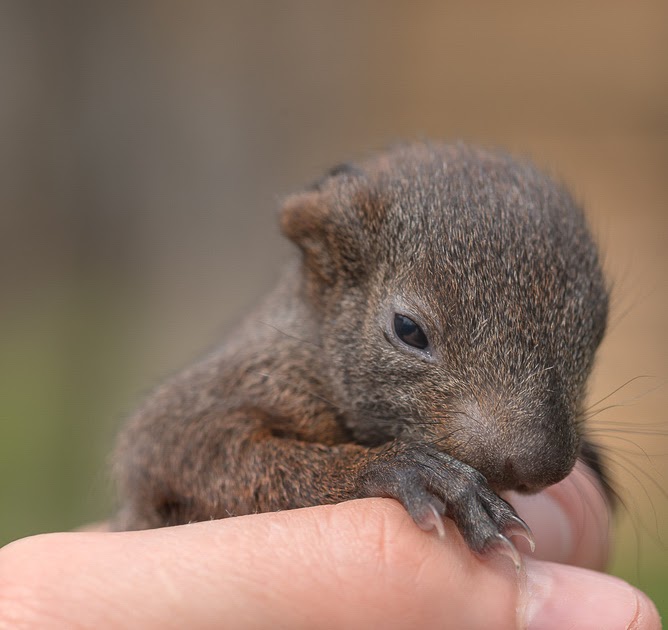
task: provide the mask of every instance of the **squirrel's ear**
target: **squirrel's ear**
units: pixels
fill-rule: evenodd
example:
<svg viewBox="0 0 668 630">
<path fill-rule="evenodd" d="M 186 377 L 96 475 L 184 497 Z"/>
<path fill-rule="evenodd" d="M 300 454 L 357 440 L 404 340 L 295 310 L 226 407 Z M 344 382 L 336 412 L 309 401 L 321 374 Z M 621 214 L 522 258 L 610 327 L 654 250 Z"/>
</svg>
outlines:
<svg viewBox="0 0 668 630">
<path fill-rule="evenodd" d="M 329 284 L 334 282 L 336 275 L 336 263 L 334 251 L 334 228 L 330 213 L 322 194 L 316 190 L 307 191 L 289 196 L 285 201 L 280 212 L 280 224 L 283 234 L 297 244 L 304 254 L 304 261 L 307 267 Z"/>
<path fill-rule="evenodd" d="M 363 214 L 358 207 L 365 190 L 359 183 L 365 176 L 363 171 L 353 164 L 340 164 L 330 170 L 303 192 L 291 196 L 286 199 L 280 212 L 280 223 L 283 234 L 299 246 L 303 253 L 306 268 L 327 284 L 333 284 L 340 275 L 346 273 L 356 273 L 360 250 L 356 236 L 362 230 Z"/>
</svg>

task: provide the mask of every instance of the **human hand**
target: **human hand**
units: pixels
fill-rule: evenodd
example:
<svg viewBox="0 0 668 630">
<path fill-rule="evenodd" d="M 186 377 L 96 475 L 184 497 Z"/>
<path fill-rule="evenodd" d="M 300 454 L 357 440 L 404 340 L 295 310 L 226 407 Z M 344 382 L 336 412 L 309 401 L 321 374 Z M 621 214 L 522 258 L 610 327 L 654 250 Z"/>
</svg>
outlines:
<svg viewBox="0 0 668 630">
<path fill-rule="evenodd" d="M 142 532 L 46 534 L 17 541 L 0 551 L 0 627 L 21 628 L 329 628 L 544 628 L 661 628 L 655 608 L 646 596 L 614 577 L 555 562 L 601 569 L 606 559 L 609 516 L 599 489 L 580 468 L 563 482 L 534 497 L 511 496 L 511 500 L 535 532 L 537 547 L 534 559 L 526 559 L 526 580 L 519 580 L 511 562 L 491 553 L 480 559 L 469 551 L 452 523 L 446 521 L 446 541 L 420 531 L 400 505 L 390 499 L 366 499 L 337 505 L 241 517 Z"/>
</svg>

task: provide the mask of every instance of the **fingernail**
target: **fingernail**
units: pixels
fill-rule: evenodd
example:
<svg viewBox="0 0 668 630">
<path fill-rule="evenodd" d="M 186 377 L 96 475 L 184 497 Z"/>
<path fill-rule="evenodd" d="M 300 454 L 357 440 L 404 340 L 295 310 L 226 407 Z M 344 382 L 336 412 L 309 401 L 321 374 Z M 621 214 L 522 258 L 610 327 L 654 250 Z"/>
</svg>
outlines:
<svg viewBox="0 0 668 630">
<path fill-rule="evenodd" d="M 574 533 L 570 520 L 561 505 L 550 494 L 542 493 L 528 496 L 515 493 L 508 493 L 510 502 L 516 509 L 519 515 L 524 519 L 534 535 L 536 552 L 535 557 L 541 559 L 548 558 L 552 560 L 568 561 L 571 557 L 574 549 Z M 530 545 L 521 539 L 514 538 L 513 541 L 523 553 L 527 553 Z"/>
<path fill-rule="evenodd" d="M 570 566 L 531 561 L 527 561 L 527 583 L 520 612 L 521 626 L 531 630 L 553 630 L 567 628 L 586 630 L 642 628 L 660 628 L 655 607 L 646 596 L 618 578 Z"/>
</svg>

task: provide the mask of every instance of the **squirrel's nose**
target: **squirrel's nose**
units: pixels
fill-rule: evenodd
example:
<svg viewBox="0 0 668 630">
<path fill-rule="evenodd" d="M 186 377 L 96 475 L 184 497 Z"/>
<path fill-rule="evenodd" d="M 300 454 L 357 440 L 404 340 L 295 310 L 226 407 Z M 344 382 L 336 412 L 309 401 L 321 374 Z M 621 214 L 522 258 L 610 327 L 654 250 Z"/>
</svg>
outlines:
<svg viewBox="0 0 668 630">
<path fill-rule="evenodd" d="M 522 474 L 518 474 L 516 464 L 514 461 L 513 457 L 507 457 L 503 469 L 503 476 L 509 486 L 514 488 L 520 492 L 530 492 L 539 489 L 539 487 L 535 487 L 526 481 L 526 477 Z"/>
<path fill-rule="evenodd" d="M 545 458 L 536 457 L 536 453 L 530 451 L 526 453 L 516 453 L 506 456 L 497 469 L 499 475 L 490 474 L 489 479 L 502 487 L 528 493 L 536 492 L 547 486 L 557 482 L 564 478 L 573 466 L 574 459 L 566 449 L 555 448 L 544 454 Z"/>
</svg>

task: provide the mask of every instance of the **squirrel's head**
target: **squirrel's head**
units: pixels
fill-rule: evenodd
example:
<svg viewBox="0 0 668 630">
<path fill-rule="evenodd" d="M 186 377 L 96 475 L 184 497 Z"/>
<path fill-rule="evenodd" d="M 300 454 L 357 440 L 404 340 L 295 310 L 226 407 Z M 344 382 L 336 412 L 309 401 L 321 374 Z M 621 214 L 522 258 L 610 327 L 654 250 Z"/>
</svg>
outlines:
<svg viewBox="0 0 668 630">
<path fill-rule="evenodd" d="M 349 428 L 360 442 L 378 444 L 394 438 L 428 440 L 483 473 L 496 489 L 534 490 L 561 479 L 570 471 L 578 451 L 585 384 L 606 326 L 608 297 L 596 250 L 581 210 L 563 188 L 529 165 L 501 154 L 459 145 L 418 144 L 403 146 L 356 165 L 335 168 L 308 190 L 287 199 L 280 218 L 283 231 L 303 251 L 304 293 L 318 319 L 324 363 L 335 402 L 345 409 Z"/>
</svg>

